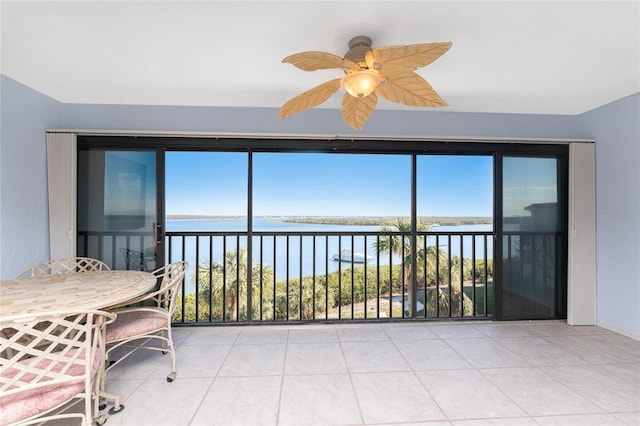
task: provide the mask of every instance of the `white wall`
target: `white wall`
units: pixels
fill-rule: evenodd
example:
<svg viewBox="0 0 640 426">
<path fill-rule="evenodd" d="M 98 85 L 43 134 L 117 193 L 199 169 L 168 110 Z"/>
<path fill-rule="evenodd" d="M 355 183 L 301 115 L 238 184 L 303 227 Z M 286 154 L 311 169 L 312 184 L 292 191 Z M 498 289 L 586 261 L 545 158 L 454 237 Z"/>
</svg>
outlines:
<svg viewBox="0 0 640 426">
<path fill-rule="evenodd" d="M 16 83 L 4 76 L 0 81 L 0 257 L 0 279 L 11 278 L 33 263 L 49 258 L 48 197 L 47 193 L 46 128 L 53 124 L 60 111 L 61 104 L 41 94 Z"/>
<path fill-rule="evenodd" d="M 596 229 L 597 323 L 604 327 L 640 340 L 640 94 L 636 94 L 577 116 L 578 137 L 596 139 Z"/>
</svg>

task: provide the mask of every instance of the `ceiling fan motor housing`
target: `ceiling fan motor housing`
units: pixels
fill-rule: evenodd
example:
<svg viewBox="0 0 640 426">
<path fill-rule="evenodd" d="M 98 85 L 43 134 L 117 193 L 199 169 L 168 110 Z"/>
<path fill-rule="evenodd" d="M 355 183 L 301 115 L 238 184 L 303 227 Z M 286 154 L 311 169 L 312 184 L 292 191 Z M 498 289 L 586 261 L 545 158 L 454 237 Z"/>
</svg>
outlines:
<svg viewBox="0 0 640 426">
<path fill-rule="evenodd" d="M 367 36 L 360 35 L 354 37 L 350 40 L 348 45 L 350 50 L 345 54 L 344 58 L 352 61 L 358 63 L 361 67 L 366 68 L 365 56 L 368 51 L 371 50 L 372 42 L 371 38 Z"/>
</svg>

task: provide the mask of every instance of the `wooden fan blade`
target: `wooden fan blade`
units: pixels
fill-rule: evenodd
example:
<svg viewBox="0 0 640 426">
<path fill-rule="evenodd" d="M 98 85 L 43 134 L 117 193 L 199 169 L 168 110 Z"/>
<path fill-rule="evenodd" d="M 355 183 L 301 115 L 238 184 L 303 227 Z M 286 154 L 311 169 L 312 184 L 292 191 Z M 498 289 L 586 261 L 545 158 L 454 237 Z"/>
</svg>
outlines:
<svg viewBox="0 0 640 426">
<path fill-rule="evenodd" d="M 448 51 L 452 44 L 451 42 L 440 42 L 436 43 L 431 43 L 389 47 L 372 49 L 371 54 L 371 62 L 381 64 L 381 72 L 386 73 L 397 72 L 390 68 L 397 70 L 402 68 L 406 71 L 413 71 L 419 67 L 423 67 L 431 63 Z"/>
<path fill-rule="evenodd" d="M 279 114 L 280 119 L 283 119 L 289 116 L 321 104 L 325 101 L 341 87 L 340 82 L 340 78 L 331 80 L 307 91 L 287 101 L 281 108 Z"/>
<path fill-rule="evenodd" d="M 372 50 L 370 50 L 366 52 L 365 57 L 365 62 L 368 69 L 374 69 L 380 71 L 382 67 L 381 63 L 376 61 L 376 59 Z"/>
<path fill-rule="evenodd" d="M 354 97 L 347 93 L 344 94 L 342 105 L 342 114 L 345 122 L 354 129 L 359 131 L 370 115 L 374 110 L 377 104 L 377 97 L 374 93 L 362 98 Z"/>
<path fill-rule="evenodd" d="M 428 107 L 444 107 L 448 105 L 432 88 L 427 81 L 417 74 L 412 72 L 412 73 L 401 74 L 393 76 L 387 76 L 386 82 L 380 85 L 375 89 L 375 93 L 392 102 L 399 103 L 409 106 Z"/>
<path fill-rule="evenodd" d="M 307 71 L 313 71 L 321 69 L 332 69 L 337 68 L 357 70 L 360 68 L 355 62 L 330 53 L 318 51 L 308 51 L 290 55 L 282 60 L 283 63 L 290 63 L 298 68 Z"/>
</svg>

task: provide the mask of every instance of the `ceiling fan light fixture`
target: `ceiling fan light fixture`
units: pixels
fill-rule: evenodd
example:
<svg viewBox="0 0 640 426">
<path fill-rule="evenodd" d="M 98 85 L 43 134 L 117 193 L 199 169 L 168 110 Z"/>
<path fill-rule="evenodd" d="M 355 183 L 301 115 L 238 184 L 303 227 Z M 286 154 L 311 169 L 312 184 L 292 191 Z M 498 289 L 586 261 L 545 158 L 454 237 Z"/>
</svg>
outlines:
<svg viewBox="0 0 640 426">
<path fill-rule="evenodd" d="M 332 53 L 317 51 L 306 51 L 287 56 L 282 62 L 291 64 L 305 71 L 313 71 L 327 69 L 341 69 L 345 76 L 332 79 L 300 94 L 289 100 L 281 107 L 279 115 L 281 119 L 322 104 L 342 87 L 346 92 L 342 97 L 341 113 L 344 121 L 355 130 L 360 130 L 376 106 L 379 98 L 395 103 L 418 107 L 445 107 L 449 105 L 433 90 L 430 84 L 415 72 L 417 68 L 426 66 L 442 56 L 451 46 L 451 42 L 442 42 L 407 45 L 397 45 L 374 49 L 370 38 L 366 36 L 356 36 L 349 41 L 349 51 L 342 57 Z"/>
<path fill-rule="evenodd" d="M 348 74 L 341 80 L 341 84 L 350 95 L 354 97 L 361 98 L 366 97 L 374 91 L 382 81 L 382 79 L 378 73 L 370 70 L 362 70 L 354 72 Z"/>
</svg>

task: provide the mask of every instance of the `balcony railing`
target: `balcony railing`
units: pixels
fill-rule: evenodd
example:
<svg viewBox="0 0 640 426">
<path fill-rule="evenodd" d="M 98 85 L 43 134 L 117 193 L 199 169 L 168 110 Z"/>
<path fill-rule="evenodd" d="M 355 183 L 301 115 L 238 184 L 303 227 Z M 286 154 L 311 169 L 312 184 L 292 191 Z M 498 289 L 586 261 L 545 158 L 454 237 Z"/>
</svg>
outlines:
<svg viewBox="0 0 640 426">
<path fill-rule="evenodd" d="M 247 232 L 180 232 L 166 232 L 165 257 L 167 263 L 182 260 L 188 261 L 190 266 L 182 286 L 174 319 L 175 324 L 216 324 L 249 322 L 334 321 L 459 318 L 485 318 L 493 316 L 493 240 L 491 232 L 419 232 L 415 235 L 398 232 L 252 232 L 250 238 Z M 124 254 L 128 250 L 139 253 L 143 260 L 145 249 L 150 246 L 150 237 L 142 233 L 101 232 L 80 234 L 79 252 L 103 259 L 115 269 L 152 269 L 146 261 L 132 263 Z M 344 259 L 334 259 L 345 250 Z"/>
</svg>

